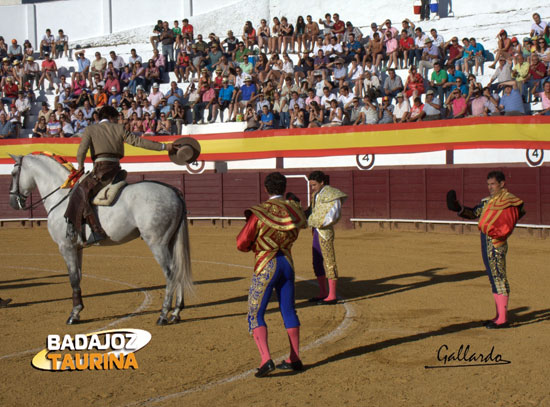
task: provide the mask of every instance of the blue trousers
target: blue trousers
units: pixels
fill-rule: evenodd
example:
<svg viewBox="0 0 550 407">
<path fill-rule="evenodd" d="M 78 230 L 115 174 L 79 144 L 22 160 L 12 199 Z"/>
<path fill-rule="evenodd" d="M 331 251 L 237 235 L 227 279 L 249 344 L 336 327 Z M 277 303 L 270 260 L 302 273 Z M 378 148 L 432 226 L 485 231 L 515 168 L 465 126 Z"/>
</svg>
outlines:
<svg viewBox="0 0 550 407">
<path fill-rule="evenodd" d="M 295 308 L 295 289 L 294 282 L 295 278 L 293 268 L 282 253 L 278 252 L 275 258 L 273 258 L 259 274 L 253 276 L 248 299 L 248 321 L 250 333 L 254 329 L 260 326 L 267 326 L 264 319 L 266 310 L 274 288 L 277 294 L 280 310 L 286 330 L 300 326 L 300 323 Z"/>
</svg>

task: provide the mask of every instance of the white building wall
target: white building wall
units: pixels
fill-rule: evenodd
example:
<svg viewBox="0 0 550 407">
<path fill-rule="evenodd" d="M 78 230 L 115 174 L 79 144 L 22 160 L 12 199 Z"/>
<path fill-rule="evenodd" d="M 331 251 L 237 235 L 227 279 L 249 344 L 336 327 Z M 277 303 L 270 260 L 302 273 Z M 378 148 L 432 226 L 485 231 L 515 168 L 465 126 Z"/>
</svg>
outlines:
<svg viewBox="0 0 550 407">
<path fill-rule="evenodd" d="M 105 29 L 103 18 L 103 2 L 100 0 L 88 1 L 90 0 L 73 0 L 69 1 L 64 1 L 40 3 L 35 5 L 36 11 L 37 40 L 40 41 L 44 34 L 47 28 L 51 28 L 52 34 L 56 36 L 59 29 L 63 29 L 68 36 L 70 40 L 75 40 L 108 34 Z M 32 44 L 37 48 L 36 42 Z"/>
<path fill-rule="evenodd" d="M 147 1 L 125 0 L 116 0 L 112 2 L 112 28 L 113 32 L 127 30 L 146 25 L 155 25 L 158 19 L 167 20 L 171 26 L 174 20 L 180 20 L 184 17 L 184 7 L 185 1 L 179 0 L 165 0 Z"/>
</svg>

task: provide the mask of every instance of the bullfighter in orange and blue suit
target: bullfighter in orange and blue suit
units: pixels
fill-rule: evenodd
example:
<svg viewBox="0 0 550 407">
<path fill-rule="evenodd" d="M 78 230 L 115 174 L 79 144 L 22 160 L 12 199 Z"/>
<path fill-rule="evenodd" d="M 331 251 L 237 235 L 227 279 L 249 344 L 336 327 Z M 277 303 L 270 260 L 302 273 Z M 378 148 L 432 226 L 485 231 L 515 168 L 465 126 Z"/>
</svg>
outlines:
<svg viewBox="0 0 550 407">
<path fill-rule="evenodd" d="M 486 178 L 490 195 L 473 208 L 463 207 L 457 202 L 455 191 L 449 191 L 447 197 L 448 209 L 458 212 L 459 216 L 468 219 L 479 219 L 478 226 L 481 233 L 481 240 L 482 256 L 491 285 L 497 311 L 496 317 L 483 323 L 488 329 L 503 328 L 508 327 L 507 312 L 510 288 L 506 273 L 506 255 L 508 248 L 507 239 L 512 233 L 517 222 L 525 213 L 522 200 L 513 195 L 504 188 L 505 182 L 505 175 L 499 171 L 491 171 Z"/>
</svg>

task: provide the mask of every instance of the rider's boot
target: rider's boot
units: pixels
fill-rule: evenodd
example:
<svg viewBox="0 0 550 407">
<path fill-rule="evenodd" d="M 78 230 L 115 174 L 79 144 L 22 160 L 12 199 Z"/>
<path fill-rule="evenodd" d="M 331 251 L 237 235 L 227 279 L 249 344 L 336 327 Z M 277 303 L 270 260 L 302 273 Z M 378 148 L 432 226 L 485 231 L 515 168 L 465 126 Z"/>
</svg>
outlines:
<svg viewBox="0 0 550 407">
<path fill-rule="evenodd" d="M 87 217 L 87 222 L 91 229 L 91 233 L 85 245 L 86 246 L 97 244 L 101 241 L 107 239 L 107 235 L 101 226 L 95 214 L 92 214 Z"/>
</svg>

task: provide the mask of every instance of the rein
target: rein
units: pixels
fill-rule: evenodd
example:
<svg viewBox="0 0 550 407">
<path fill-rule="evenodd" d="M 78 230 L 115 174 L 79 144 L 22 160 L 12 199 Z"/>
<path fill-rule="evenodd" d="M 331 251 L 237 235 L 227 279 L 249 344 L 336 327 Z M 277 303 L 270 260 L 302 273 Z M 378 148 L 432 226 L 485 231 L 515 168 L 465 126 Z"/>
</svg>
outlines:
<svg viewBox="0 0 550 407">
<path fill-rule="evenodd" d="M 20 193 L 19 180 L 24 156 L 22 156 L 20 161 L 14 165 L 18 169 L 14 180 L 15 186 L 15 191 L 10 191 L 9 195 L 14 195 L 21 210 L 31 210 L 36 208 L 48 198 L 61 189 L 69 186 L 72 188 L 79 178 L 82 172 L 75 170 L 71 163 L 70 163 L 63 158 L 54 154 L 40 152 L 32 154 L 37 155 L 44 155 L 49 156 L 68 169 L 70 173 L 68 179 L 61 185 L 31 205 L 26 207 L 21 203 L 23 197 L 26 202 L 28 196 Z M 69 193 L 53 206 L 47 213 L 47 216 L 66 199 L 71 194 Z"/>
</svg>

